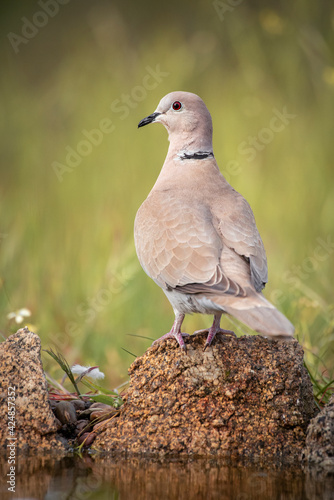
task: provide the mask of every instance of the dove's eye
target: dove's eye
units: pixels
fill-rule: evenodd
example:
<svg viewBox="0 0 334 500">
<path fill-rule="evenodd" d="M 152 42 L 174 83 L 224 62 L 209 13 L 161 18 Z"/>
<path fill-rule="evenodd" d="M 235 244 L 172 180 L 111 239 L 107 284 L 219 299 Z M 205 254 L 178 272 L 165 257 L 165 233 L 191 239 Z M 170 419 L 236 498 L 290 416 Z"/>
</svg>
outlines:
<svg viewBox="0 0 334 500">
<path fill-rule="evenodd" d="M 180 101 L 175 101 L 172 105 L 173 110 L 177 111 L 181 109 L 182 107 L 182 105 Z"/>
</svg>

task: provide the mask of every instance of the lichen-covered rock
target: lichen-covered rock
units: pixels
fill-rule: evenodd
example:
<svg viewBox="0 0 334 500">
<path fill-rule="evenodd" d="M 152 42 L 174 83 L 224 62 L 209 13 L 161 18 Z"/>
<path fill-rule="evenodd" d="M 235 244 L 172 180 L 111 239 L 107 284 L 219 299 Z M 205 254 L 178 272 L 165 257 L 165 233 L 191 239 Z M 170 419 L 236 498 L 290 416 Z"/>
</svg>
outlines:
<svg viewBox="0 0 334 500">
<path fill-rule="evenodd" d="M 316 417 L 312 419 L 307 430 L 306 445 L 301 457 L 305 463 L 311 465 L 329 472 L 334 472 L 334 393 L 328 403 Z"/>
<path fill-rule="evenodd" d="M 259 336 L 245 336 L 240 338 L 218 335 L 212 346 L 203 352 L 205 335 L 195 335 L 187 341 L 188 354 L 184 354 L 173 339 L 154 345 L 132 364 L 129 371 L 131 377 L 129 389 L 119 416 L 111 420 L 107 427 L 101 430 L 93 446 L 102 450 L 129 454 L 190 455 L 208 456 L 213 455 L 225 457 L 254 459 L 259 457 L 291 462 L 297 459 L 304 445 L 307 425 L 317 411 L 314 403 L 311 383 L 303 364 L 303 350 L 296 340 L 286 342 L 270 341 Z"/>
<path fill-rule="evenodd" d="M 0 404 L 0 450 L 8 452 L 8 444 L 12 446 L 14 455 L 17 451 L 24 452 L 29 452 L 39 455 L 53 453 L 60 453 L 66 449 L 64 442 L 56 435 L 57 427 L 54 415 L 49 404 L 47 386 L 40 355 L 41 345 L 39 337 L 25 328 L 12 335 L 4 342 L 0 344 L 0 391 L 1 395 Z"/>
</svg>

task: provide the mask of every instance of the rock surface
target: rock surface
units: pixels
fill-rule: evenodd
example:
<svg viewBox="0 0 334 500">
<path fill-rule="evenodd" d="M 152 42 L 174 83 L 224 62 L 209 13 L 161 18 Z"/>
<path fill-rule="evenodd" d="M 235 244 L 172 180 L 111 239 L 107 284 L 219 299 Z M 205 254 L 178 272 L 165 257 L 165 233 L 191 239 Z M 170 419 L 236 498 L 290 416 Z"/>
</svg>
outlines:
<svg viewBox="0 0 334 500">
<path fill-rule="evenodd" d="M 328 403 L 316 417 L 312 419 L 307 430 L 306 445 L 302 455 L 303 461 L 308 464 L 324 470 L 334 472 L 334 393 Z"/>
<path fill-rule="evenodd" d="M 43 369 L 40 355 L 41 349 L 41 343 L 39 337 L 25 328 L 12 335 L 4 342 L 0 344 L 0 392 L 1 396 L 0 411 L 1 430 L 0 435 L 0 449 L 8 453 L 7 444 L 12 445 L 13 453 L 19 452 L 30 452 L 36 455 L 50 454 L 54 453 L 59 455 L 66 451 L 66 444 L 56 435 L 57 425 L 48 399 L 47 384 Z"/>
<path fill-rule="evenodd" d="M 94 448 L 125 454 L 210 456 L 251 459 L 268 459 L 290 463 L 297 460 L 305 443 L 306 430 L 310 419 L 318 413 L 314 403 L 311 382 L 303 364 L 303 350 L 296 340 L 286 342 L 270 341 L 259 336 L 246 336 L 239 338 L 218 335 L 211 347 L 204 352 L 205 335 L 200 334 L 187 339 L 188 355 L 183 353 L 174 340 L 167 340 L 151 347 L 130 366 L 129 373 L 131 377 L 129 390 L 123 398 L 125 402 L 118 418 L 114 418 L 100 432 L 94 444 Z"/>
</svg>

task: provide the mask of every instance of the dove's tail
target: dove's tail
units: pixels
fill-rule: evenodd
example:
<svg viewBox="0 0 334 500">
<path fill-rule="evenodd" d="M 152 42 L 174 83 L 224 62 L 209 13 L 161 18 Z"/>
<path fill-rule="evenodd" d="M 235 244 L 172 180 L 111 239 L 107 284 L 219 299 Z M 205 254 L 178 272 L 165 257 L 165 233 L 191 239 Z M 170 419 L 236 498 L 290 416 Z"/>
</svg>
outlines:
<svg viewBox="0 0 334 500">
<path fill-rule="evenodd" d="M 286 339 L 293 336 L 294 332 L 294 327 L 290 321 L 268 301 L 264 297 L 261 293 L 256 296 L 243 298 L 238 300 L 236 304 L 224 306 L 226 313 L 233 316 L 251 328 L 265 336 L 276 338 L 284 338 Z"/>
</svg>

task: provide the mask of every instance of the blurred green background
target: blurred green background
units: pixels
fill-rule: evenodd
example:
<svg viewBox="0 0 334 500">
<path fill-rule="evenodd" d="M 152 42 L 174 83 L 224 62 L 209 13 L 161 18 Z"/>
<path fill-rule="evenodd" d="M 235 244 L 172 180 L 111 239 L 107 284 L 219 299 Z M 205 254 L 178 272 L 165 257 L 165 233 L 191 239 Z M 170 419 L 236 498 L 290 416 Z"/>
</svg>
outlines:
<svg viewBox="0 0 334 500">
<path fill-rule="evenodd" d="M 334 4 L 330 1 L 239 1 L 190 2 L 68 1 L 21 1 L 1 6 L 1 115 L 0 328 L 5 337 L 19 327 L 7 314 L 24 307 L 31 311 L 31 317 L 24 320 L 40 335 L 44 347 L 59 349 L 71 363 L 97 365 L 107 374 L 106 385 L 114 386 L 127 379 L 127 369 L 134 358 L 123 349 L 140 356 L 153 340 L 170 330 L 174 314 L 162 291 L 142 272 L 136 257 L 133 240 L 133 222 L 137 210 L 155 182 L 168 149 L 167 134 L 162 125 L 136 130 L 139 120 L 154 111 L 160 99 L 171 90 L 187 90 L 201 95 L 213 117 L 215 157 L 228 180 L 251 204 L 268 254 L 269 280 L 265 293 L 296 325 L 296 336 L 304 347 L 309 366 L 320 376 L 331 377 L 334 363 L 333 303 L 334 259 L 334 139 Z M 196 315 L 185 319 L 185 331 L 190 332 L 211 324 L 211 318 Z M 248 332 L 247 328 L 227 318 L 222 324 L 241 335 Z M 286 114 L 278 130 L 270 128 L 277 113 Z M 53 374 L 54 362 L 43 354 L 45 366 Z"/>
</svg>

